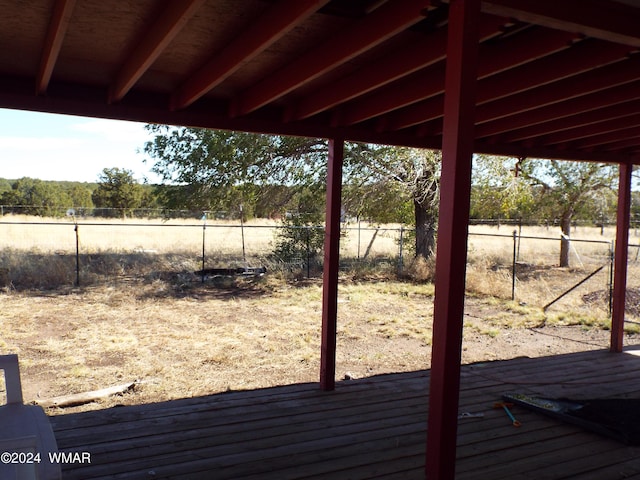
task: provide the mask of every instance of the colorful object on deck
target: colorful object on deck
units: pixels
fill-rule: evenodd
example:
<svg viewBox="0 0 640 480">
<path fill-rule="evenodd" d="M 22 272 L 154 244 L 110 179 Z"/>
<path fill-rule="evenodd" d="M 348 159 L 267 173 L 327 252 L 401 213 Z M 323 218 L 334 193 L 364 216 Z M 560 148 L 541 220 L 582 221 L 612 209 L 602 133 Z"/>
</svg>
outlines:
<svg viewBox="0 0 640 480">
<path fill-rule="evenodd" d="M 501 408 L 505 411 L 512 422 L 513 427 L 520 427 L 522 423 L 518 421 L 514 416 L 508 408 L 513 406 L 513 403 L 498 402 L 494 404 L 494 408 Z"/>
</svg>

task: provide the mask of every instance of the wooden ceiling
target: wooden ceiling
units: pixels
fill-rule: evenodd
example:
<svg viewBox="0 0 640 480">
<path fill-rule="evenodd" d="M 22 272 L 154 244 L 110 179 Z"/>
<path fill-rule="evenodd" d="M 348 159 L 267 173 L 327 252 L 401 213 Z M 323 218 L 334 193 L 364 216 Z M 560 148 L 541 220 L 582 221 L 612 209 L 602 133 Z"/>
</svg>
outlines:
<svg viewBox="0 0 640 480">
<path fill-rule="evenodd" d="M 0 107 L 182 125 L 309 136 L 439 148 L 441 143 L 448 14 L 448 2 L 437 0 L 0 0 Z M 640 2 L 634 0 L 488 0 L 482 2 L 475 138 L 475 151 L 516 156 L 634 162 L 640 150 Z"/>
</svg>

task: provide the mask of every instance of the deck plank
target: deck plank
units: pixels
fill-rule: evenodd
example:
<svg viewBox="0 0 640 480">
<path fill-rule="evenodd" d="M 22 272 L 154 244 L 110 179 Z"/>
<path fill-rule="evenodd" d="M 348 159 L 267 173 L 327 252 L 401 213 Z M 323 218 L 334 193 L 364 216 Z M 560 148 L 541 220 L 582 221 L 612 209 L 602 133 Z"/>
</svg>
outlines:
<svg viewBox="0 0 640 480">
<path fill-rule="evenodd" d="M 293 385 L 249 391 L 240 391 L 159 403 L 50 417 L 60 450 L 92 452 L 91 465 L 63 465 L 63 479 L 130 479 L 155 478 L 190 480 L 203 478 L 255 480 L 423 478 L 428 404 L 429 371 L 420 371 L 339 382 L 335 392 L 321 392 L 316 384 Z M 492 407 L 504 393 L 518 391 L 533 395 L 589 398 L 618 396 L 640 398 L 640 357 L 628 354 L 611 354 L 603 350 L 531 359 L 523 358 L 462 366 L 460 412 L 482 413 L 482 418 L 460 418 L 458 431 L 457 476 L 459 480 L 501 479 L 602 480 L 640 477 L 640 448 L 627 446 L 515 405 L 513 412 L 523 425 L 515 429 L 503 411 Z"/>
</svg>

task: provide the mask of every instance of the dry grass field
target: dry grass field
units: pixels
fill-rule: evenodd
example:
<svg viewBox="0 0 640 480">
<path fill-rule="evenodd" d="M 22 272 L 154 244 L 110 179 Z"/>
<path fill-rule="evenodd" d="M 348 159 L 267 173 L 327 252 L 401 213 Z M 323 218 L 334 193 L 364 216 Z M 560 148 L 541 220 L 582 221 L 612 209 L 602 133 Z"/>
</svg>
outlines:
<svg viewBox="0 0 640 480">
<path fill-rule="evenodd" d="M 19 353 L 26 400 L 31 401 L 94 390 L 136 380 L 135 389 L 121 396 L 111 397 L 75 409 L 91 409 L 201 395 L 220 391 L 317 381 L 319 369 L 321 308 L 321 280 L 282 272 L 269 272 L 266 276 L 201 279 L 188 273 L 199 267 L 198 251 L 203 244 L 182 237 L 199 237 L 202 242 L 202 228 L 185 222 L 174 227 L 103 226 L 113 233 L 89 235 L 89 226 L 80 225 L 80 240 L 86 244 L 94 237 L 95 250 L 88 253 L 106 263 L 106 254 L 115 259 L 108 276 L 97 276 L 79 287 L 73 286 L 73 265 L 68 273 L 69 251 L 60 251 L 70 235 L 75 249 L 73 224 L 61 219 L 61 225 L 33 226 L 40 231 L 35 240 L 16 225 L 0 224 L 0 268 L 29 270 L 34 279 L 50 270 L 62 269 L 58 288 L 14 288 L 8 284 L 0 293 L 0 353 Z M 572 268 L 562 269 L 555 266 L 559 241 L 522 240 L 517 268 L 516 301 L 511 301 L 511 265 L 513 242 L 508 228 L 471 227 L 473 233 L 507 234 L 507 238 L 471 235 L 463 361 L 472 362 L 527 355 L 532 356 L 606 347 L 609 338 L 606 297 L 593 294 L 607 291 L 607 268 L 545 311 L 539 308 L 608 260 L 608 245 L 576 242 Z M 433 290 L 431 264 L 405 265 L 404 278 L 397 278 L 394 260 L 391 269 L 346 269 L 340 276 L 337 376 L 341 378 L 429 368 Z M 241 241 L 238 227 L 206 226 L 211 250 L 222 258 Z M 373 244 L 393 260 L 398 247 L 391 230 L 378 232 Z M 269 223 L 255 227 L 262 237 L 251 238 L 252 250 L 268 249 L 272 238 Z M 373 231 L 360 231 L 361 257 L 371 241 Z M 598 231 L 577 231 L 575 238 L 602 240 Z M 638 279 L 636 262 L 631 263 L 630 280 Z M 542 231 L 521 232 L 526 236 L 538 236 Z M 344 243 L 355 242 L 352 230 Z M 634 325 L 630 323 L 628 335 L 636 335 Z M 65 232 L 61 241 L 54 232 Z M 39 243 L 44 237 L 52 243 Z"/>
</svg>

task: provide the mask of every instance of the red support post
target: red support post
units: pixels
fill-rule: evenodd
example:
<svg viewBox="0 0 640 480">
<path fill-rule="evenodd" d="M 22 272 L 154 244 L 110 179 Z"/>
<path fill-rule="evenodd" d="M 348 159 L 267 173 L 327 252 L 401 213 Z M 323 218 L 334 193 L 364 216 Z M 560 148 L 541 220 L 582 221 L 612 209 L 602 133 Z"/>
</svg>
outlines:
<svg viewBox="0 0 640 480">
<path fill-rule="evenodd" d="M 478 49 L 478 22 L 480 11 L 480 0 L 451 0 L 449 4 L 449 32 L 445 86 L 444 121 L 442 152 L 443 156 L 437 249 L 432 351 L 426 457 L 426 477 L 431 480 L 454 480 L 455 472 L 462 336 L 464 307 L 468 225 L 471 183 L 471 175 Z"/>
<path fill-rule="evenodd" d="M 630 220 L 631 186 L 631 178 L 633 165 L 622 162 L 619 166 L 619 175 L 617 221 L 614 266 L 614 283 L 613 290 L 611 340 L 610 351 L 618 353 L 622 352 L 623 346 L 623 339 L 626 297 L 627 264 L 628 260 L 628 244 Z"/>
<path fill-rule="evenodd" d="M 341 205 L 342 171 L 344 152 L 344 144 L 343 140 L 330 139 L 329 144 L 328 175 L 327 180 L 325 233 L 324 248 L 322 315 L 322 332 L 320 385 L 322 390 L 329 391 L 335 389 L 337 316 L 338 277 L 339 267 L 339 248 Z"/>
</svg>

